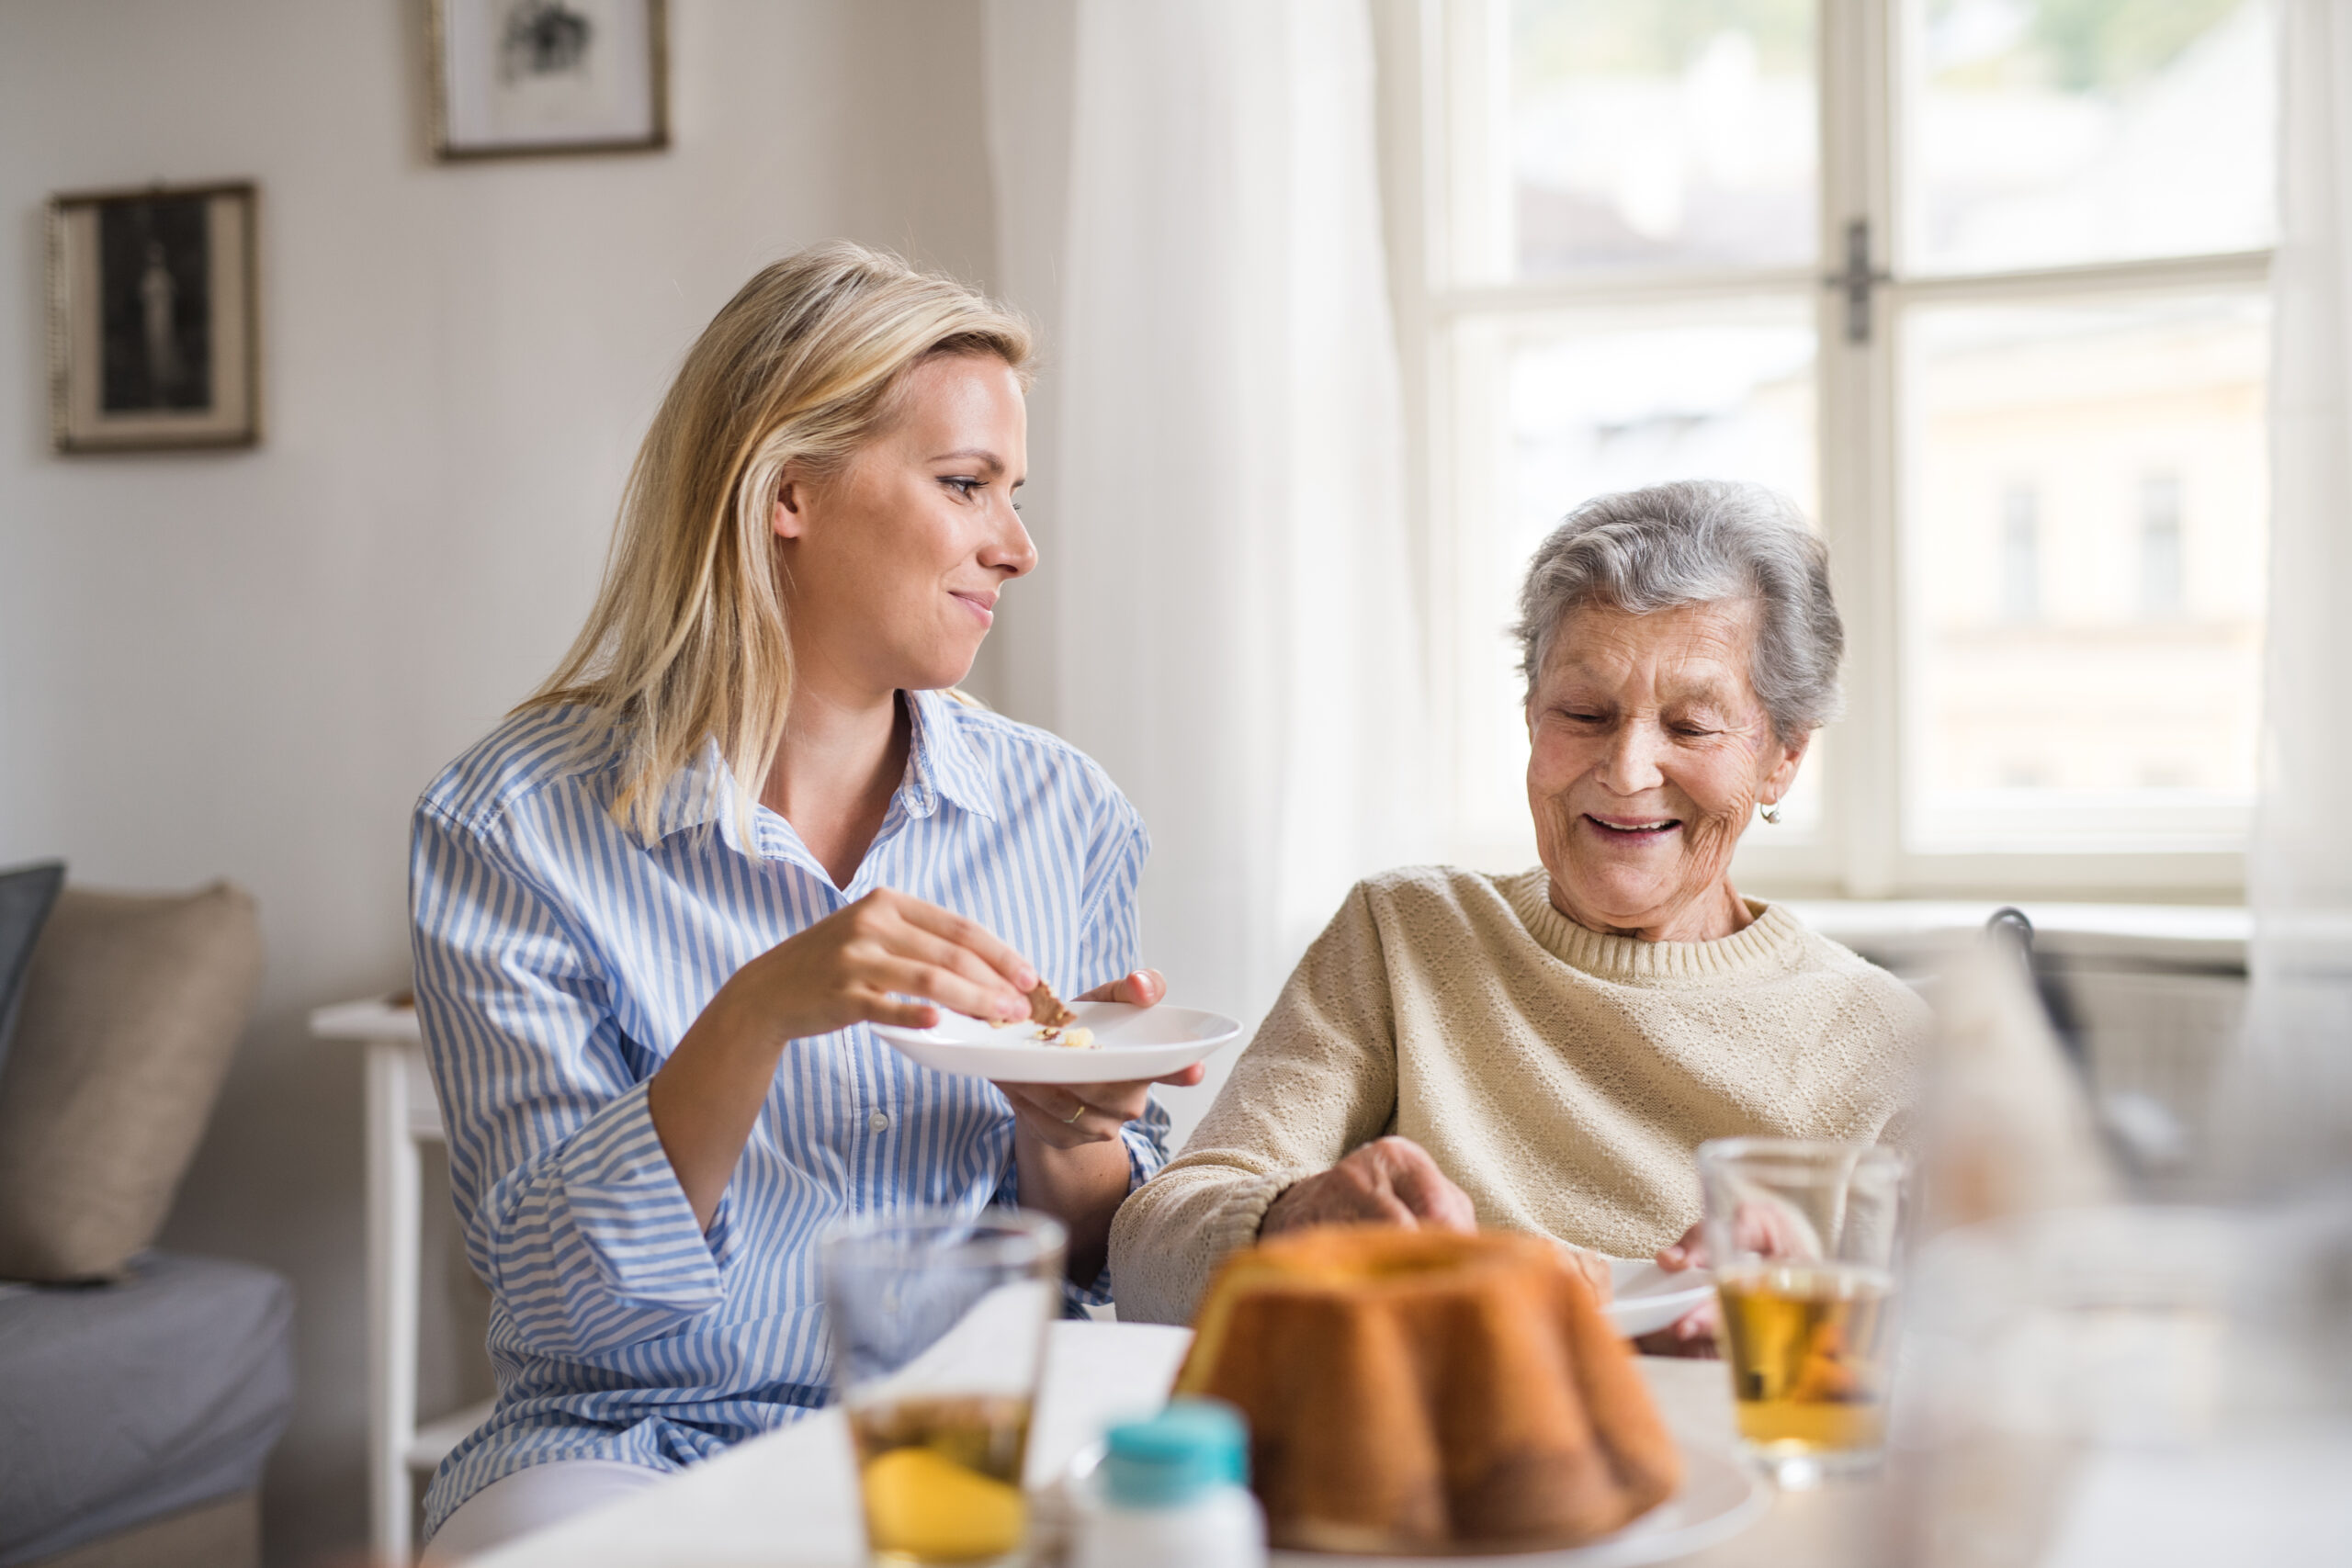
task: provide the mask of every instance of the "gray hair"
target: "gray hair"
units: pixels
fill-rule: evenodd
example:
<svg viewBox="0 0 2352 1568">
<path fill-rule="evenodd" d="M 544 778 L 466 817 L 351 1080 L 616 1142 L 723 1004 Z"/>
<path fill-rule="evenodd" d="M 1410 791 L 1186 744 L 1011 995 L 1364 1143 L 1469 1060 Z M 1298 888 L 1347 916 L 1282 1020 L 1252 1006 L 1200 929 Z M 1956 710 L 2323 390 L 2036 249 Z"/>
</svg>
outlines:
<svg viewBox="0 0 2352 1568">
<path fill-rule="evenodd" d="M 1828 579 L 1826 549 L 1792 502 L 1762 485 L 1738 481 L 1685 480 L 1593 498 L 1576 508 L 1544 538 L 1530 563 L 1520 595 L 1521 669 L 1531 694 L 1555 637 L 1571 612 L 1598 604 L 1636 615 L 1687 604 L 1747 600 L 1761 610 L 1749 677 L 1781 741 L 1792 742 L 1837 716 L 1840 701 L 1838 673 L 1845 638 Z"/>
</svg>

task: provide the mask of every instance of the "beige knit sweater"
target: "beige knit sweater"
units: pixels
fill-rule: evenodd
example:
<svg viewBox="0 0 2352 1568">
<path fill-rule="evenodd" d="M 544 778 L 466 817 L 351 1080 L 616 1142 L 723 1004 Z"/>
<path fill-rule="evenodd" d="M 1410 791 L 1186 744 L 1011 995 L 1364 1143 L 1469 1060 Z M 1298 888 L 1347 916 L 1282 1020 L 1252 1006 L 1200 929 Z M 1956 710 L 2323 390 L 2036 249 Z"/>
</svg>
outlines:
<svg viewBox="0 0 2352 1568">
<path fill-rule="evenodd" d="M 1481 1225 L 1538 1233 L 1623 1257 L 1642 1257 L 1677 1239 L 1700 1213 L 1692 1153 L 1702 1139 L 1752 1134 L 1870 1140 L 1887 1133 L 1905 1097 L 1910 1056 L 1928 1024 L 1926 1007 L 1895 977 L 1809 930 L 1784 908 L 1751 901 L 1752 924 L 1713 942 L 1653 942 L 1597 933 L 1570 922 L 1549 904 L 1544 870 L 1500 877 L 1444 867 L 1414 867 L 1362 882 L 1306 954 L 1182 1155 L 1125 1201 L 1112 1229 L 1111 1267 L 1121 1319 L 1184 1323 L 1220 1258 L 1254 1239 L 1267 1207 L 1282 1190 L 1375 1137 L 1396 1132 L 1421 1144 L 1474 1203 Z"/>
</svg>

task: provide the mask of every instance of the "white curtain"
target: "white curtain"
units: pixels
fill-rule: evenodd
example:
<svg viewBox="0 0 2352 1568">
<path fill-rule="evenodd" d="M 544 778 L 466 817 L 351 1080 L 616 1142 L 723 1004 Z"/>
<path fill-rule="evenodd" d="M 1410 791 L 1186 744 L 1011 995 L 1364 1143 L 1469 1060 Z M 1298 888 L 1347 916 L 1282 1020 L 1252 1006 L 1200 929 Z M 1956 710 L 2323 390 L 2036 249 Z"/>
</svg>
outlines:
<svg viewBox="0 0 2352 1568">
<path fill-rule="evenodd" d="M 2352 9 L 2338 0 L 2284 0 L 2282 233 L 2274 273 L 2273 508 L 2263 787 L 2248 874 L 2255 923 L 2246 1080 L 2241 1085 L 2242 1151 L 2252 1155 L 2257 1180 L 2296 1185 L 2352 1168 Z"/>
<path fill-rule="evenodd" d="M 1054 729 L 1101 761 L 1146 817 L 1156 840 L 1144 897 L 1146 946 L 1179 1000 L 1255 1017 L 1353 878 L 1419 853 L 1425 731 L 1405 521 L 1401 402 L 1379 220 L 1371 28 L 1365 0 L 993 0 L 989 17 L 989 81 L 1002 288 L 1043 326 L 1046 355 L 1032 409 L 1030 516 L 1046 562 L 1034 583 L 1016 587 L 996 672 L 1006 708 Z"/>
</svg>

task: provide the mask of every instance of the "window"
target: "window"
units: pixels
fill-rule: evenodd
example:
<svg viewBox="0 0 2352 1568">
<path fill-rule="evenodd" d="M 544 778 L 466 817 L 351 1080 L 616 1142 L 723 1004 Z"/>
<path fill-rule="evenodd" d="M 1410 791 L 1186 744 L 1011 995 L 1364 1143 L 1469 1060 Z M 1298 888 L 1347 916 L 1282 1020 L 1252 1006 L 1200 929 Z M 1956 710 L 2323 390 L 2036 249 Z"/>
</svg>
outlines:
<svg viewBox="0 0 2352 1568">
<path fill-rule="evenodd" d="M 1812 893 L 2220 894 L 2238 886 L 2252 790 L 2262 615 L 2274 26 L 2268 0 L 1394 0 L 1386 15 L 1394 252 L 1408 373 L 1420 395 L 1434 676 L 1451 738 L 1453 853 L 1493 864 L 1532 858 L 1521 781 L 1526 745 L 1506 626 L 1518 572 L 1545 529 L 1589 495 L 1683 476 L 1753 478 L 1791 494 L 1829 538 L 1849 631 L 1848 716 L 1820 738 L 1783 824 L 1747 835 L 1740 874 L 1756 885 Z"/>
</svg>

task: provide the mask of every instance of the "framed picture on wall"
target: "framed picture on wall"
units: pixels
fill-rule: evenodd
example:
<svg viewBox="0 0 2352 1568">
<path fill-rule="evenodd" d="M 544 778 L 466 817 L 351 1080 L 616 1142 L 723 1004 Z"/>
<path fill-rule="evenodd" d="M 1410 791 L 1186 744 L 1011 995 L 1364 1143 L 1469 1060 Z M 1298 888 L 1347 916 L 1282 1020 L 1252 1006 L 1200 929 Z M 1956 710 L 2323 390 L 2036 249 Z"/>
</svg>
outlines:
<svg viewBox="0 0 2352 1568">
<path fill-rule="evenodd" d="M 429 0 L 434 149 L 442 160 L 662 149 L 668 145 L 666 0 Z"/>
<path fill-rule="evenodd" d="M 257 193 L 251 182 L 60 194 L 49 205 L 50 368 L 53 445 L 62 453 L 253 446 L 261 435 L 256 253 Z"/>
</svg>

